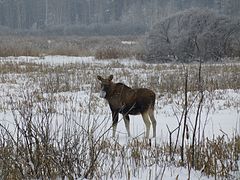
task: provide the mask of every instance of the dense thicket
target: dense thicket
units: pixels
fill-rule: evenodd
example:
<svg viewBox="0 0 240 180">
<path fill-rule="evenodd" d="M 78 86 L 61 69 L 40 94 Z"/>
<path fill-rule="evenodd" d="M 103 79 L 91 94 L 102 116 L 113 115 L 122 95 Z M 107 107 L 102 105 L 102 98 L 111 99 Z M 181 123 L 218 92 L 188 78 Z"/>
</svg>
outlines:
<svg viewBox="0 0 240 180">
<path fill-rule="evenodd" d="M 146 60 L 152 62 L 168 62 L 170 61 L 187 62 L 200 59 L 204 61 L 209 60 L 219 60 L 224 57 L 229 57 L 240 56 L 240 21 L 231 19 L 227 16 L 220 15 L 213 11 L 208 9 L 202 9 L 197 8 L 193 9 L 189 9 L 163 19 L 153 27 L 146 39 Z"/>
<path fill-rule="evenodd" d="M 82 35 L 87 34 L 93 35 L 112 34 L 124 34 L 135 33 L 137 34 L 145 32 L 145 30 L 153 25 L 158 19 L 188 8 L 191 7 L 205 7 L 212 8 L 221 13 L 235 17 L 240 16 L 240 0 L 156 0 L 0 0 L 0 33 L 6 33 L 13 29 L 21 32 L 25 31 L 50 33 L 67 34 L 78 34 Z"/>
</svg>

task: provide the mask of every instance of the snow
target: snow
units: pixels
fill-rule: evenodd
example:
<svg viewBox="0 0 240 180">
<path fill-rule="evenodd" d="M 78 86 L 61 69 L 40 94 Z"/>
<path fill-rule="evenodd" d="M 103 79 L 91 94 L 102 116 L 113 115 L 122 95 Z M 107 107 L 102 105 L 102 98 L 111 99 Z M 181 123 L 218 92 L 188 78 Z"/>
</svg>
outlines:
<svg viewBox="0 0 240 180">
<path fill-rule="evenodd" d="M 134 45 L 138 43 L 135 41 L 123 41 L 120 43 L 127 45 Z"/>
<path fill-rule="evenodd" d="M 43 63 L 53 65 L 62 65 L 68 63 L 89 63 L 93 62 L 94 58 L 95 57 L 76 57 L 58 56 L 44 56 L 40 58 L 38 57 L 30 57 L 23 56 L 19 57 L 8 57 L 7 59 L 5 58 L 0 58 L 0 61 L 20 62 L 37 63 Z"/>
<path fill-rule="evenodd" d="M 239 107 L 240 97 L 240 89 L 236 90 L 229 89 L 227 90 L 217 90 L 213 93 L 217 94 L 222 93 L 222 97 L 218 98 L 206 99 L 201 116 L 201 129 L 204 129 L 204 136 L 211 138 L 224 134 L 230 137 L 235 134 L 240 134 L 240 111 Z M 181 98 L 176 95 L 172 102 L 168 102 L 168 94 L 165 94 L 158 99 L 155 114 L 157 122 L 157 134 L 156 141 L 158 145 L 169 140 L 169 133 L 167 127 L 171 130 L 175 129 L 178 125 L 178 121 L 177 118 L 180 118 L 181 112 L 180 107 L 177 102 L 181 101 Z M 128 68 L 137 64 L 140 65 L 144 63 L 133 59 L 115 60 L 95 60 L 94 57 L 77 57 L 55 56 L 47 56 L 42 58 L 34 57 L 16 57 L 1 58 L 0 61 L 31 62 L 51 65 L 52 66 L 62 65 L 72 63 L 89 64 L 90 66 L 93 64 L 97 64 L 102 66 L 113 63 L 119 63 Z M 163 171 L 163 180 L 177 179 L 184 180 L 188 176 L 188 172 L 187 168 L 180 167 L 178 168 L 167 164 L 166 167 L 161 167 L 157 166 L 143 169 L 137 176 L 131 175 L 131 180 L 140 179 L 154 179 L 158 174 L 160 178 Z M 81 116 L 87 116 L 88 112 L 88 106 L 84 105 L 90 101 L 90 93 L 86 91 L 80 91 L 76 92 L 70 92 L 58 93 L 59 97 L 74 98 L 74 104 L 63 104 L 59 103 L 58 109 L 63 109 L 67 107 L 76 107 L 80 109 L 84 112 Z M 99 97 L 99 93 L 95 92 L 94 91 L 93 96 L 98 101 L 94 111 L 97 115 L 96 119 L 92 119 L 92 123 L 96 120 L 102 121 L 107 120 L 104 124 L 105 129 L 101 129 L 101 131 L 107 129 L 105 125 L 110 127 L 111 123 L 111 117 L 110 110 L 105 100 Z M 145 128 L 143 121 L 141 116 L 130 116 L 130 126 L 131 138 L 139 137 L 143 137 Z M 14 84 L 6 84 L 2 83 L 0 92 L 2 104 L 3 103 L 8 100 L 6 95 L 18 93 L 18 85 Z M 14 123 L 13 118 L 9 110 L 0 111 L 0 123 L 6 126 L 12 131 L 14 131 Z M 126 144 L 128 140 L 127 134 L 124 123 L 121 116 L 117 129 L 118 139 L 120 144 Z M 201 172 L 191 170 L 191 179 L 213 179 L 213 178 L 202 175 Z M 190 129 L 195 120 L 195 108 L 194 106 L 190 113 L 188 121 Z M 59 123 L 55 123 L 57 130 L 65 120 L 60 114 L 57 118 Z M 142 71 L 137 69 L 131 73 L 137 73 Z M 203 92 L 208 98 L 209 92 Z M 122 69 L 116 68 L 115 71 L 122 71 Z M 173 134 L 173 139 L 176 139 L 176 134 Z M 143 72 L 139 77 L 144 78 Z M 111 132 L 107 134 L 111 138 Z M 75 116 L 80 116 L 76 112 Z M 126 180 L 126 177 L 121 178 Z M 152 130 L 150 135 L 152 137 Z"/>
</svg>

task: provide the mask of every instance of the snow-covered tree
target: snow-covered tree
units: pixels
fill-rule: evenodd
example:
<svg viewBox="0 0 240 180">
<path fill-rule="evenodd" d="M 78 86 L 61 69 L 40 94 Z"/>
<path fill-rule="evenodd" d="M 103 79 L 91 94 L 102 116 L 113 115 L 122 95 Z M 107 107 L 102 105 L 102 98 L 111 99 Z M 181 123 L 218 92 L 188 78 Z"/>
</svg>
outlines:
<svg viewBox="0 0 240 180">
<path fill-rule="evenodd" d="M 199 59 L 200 58 L 204 60 L 218 60 L 225 56 L 234 56 L 236 49 L 232 48 L 240 48 L 232 45 L 239 39 L 240 26 L 239 22 L 234 21 L 229 18 L 225 16 L 220 15 L 213 11 L 208 9 L 191 9 L 189 10 L 183 11 L 169 17 L 163 19 L 153 27 L 146 39 L 146 60 L 150 61 L 154 61 L 163 62 L 177 60 L 182 62 L 186 62 Z"/>
</svg>

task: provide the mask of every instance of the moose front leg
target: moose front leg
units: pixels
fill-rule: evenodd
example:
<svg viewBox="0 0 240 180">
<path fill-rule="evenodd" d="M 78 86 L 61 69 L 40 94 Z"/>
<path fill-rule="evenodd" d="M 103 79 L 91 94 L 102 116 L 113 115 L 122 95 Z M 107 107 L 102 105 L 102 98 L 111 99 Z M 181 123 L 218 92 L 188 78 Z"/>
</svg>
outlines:
<svg viewBox="0 0 240 180">
<path fill-rule="evenodd" d="M 130 125 L 129 127 L 130 120 L 129 115 L 124 115 L 123 117 L 125 124 L 126 129 L 128 134 L 128 137 L 130 137 Z"/>
<path fill-rule="evenodd" d="M 118 112 L 112 112 L 112 117 L 113 125 L 112 123 L 113 131 L 112 137 L 115 137 L 117 127 L 119 114 Z"/>
</svg>

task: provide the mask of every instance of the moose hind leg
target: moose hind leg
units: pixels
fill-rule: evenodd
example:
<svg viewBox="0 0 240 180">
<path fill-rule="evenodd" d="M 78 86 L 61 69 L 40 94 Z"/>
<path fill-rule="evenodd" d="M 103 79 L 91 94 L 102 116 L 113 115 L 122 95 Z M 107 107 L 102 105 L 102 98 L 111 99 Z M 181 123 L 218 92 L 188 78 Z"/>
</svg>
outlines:
<svg viewBox="0 0 240 180">
<path fill-rule="evenodd" d="M 130 137 L 130 127 L 129 123 L 130 125 L 130 120 L 129 115 L 124 115 L 123 117 L 125 124 L 126 129 L 128 134 L 128 137 Z"/>
<path fill-rule="evenodd" d="M 142 112 L 142 117 L 146 126 L 146 138 L 149 138 L 149 134 L 151 123 L 149 119 L 149 115 L 148 112 L 144 112 L 143 114 Z"/>
<path fill-rule="evenodd" d="M 150 119 L 152 124 L 153 130 L 153 137 L 156 137 L 156 120 L 154 116 L 154 109 L 150 108 L 148 112 L 149 114 Z"/>
</svg>

